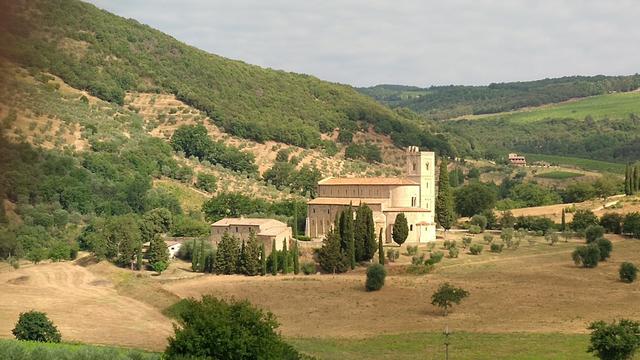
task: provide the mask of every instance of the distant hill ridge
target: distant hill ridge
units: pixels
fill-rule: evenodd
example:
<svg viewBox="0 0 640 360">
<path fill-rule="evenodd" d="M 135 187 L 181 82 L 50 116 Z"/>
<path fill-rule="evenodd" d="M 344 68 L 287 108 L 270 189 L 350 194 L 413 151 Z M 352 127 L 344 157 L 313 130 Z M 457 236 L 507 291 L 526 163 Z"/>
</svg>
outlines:
<svg viewBox="0 0 640 360">
<path fill-rule="evenodd" d="M 444 139 L 424 131 L 418 122 L 383 106 L 349 86 L 323 81 L 311 76 L 267 69 L 214 55 L 185 44 L 146 25 L 108 13 L 92 5 L 75 0 L 0 0 L 3 11 L 0 15 L 0 54 L 15 63 L 57 75 L 73 87 L 85 90 L 101 99 L 123 105 L 126 91 L 169 93 L 188 104 L 203 111 L 228 133 L 257 141 L 273 140 L 308 148 L 322 146 L 321 133 L 331 133 L 336 127 L 352 131 L 374 128 L 378 133 L 389 135 L 397 146 L 418 145 L 444 152 L 452 152 Z"/>
<path fill-rule="evenodd" d="M 431 119 L 439 120 L 453 118 L 466 115 L 490 114 L 560 102 L 575 98 L 606 94 L 610 92 L 628 92 L 640 88 L 640 74 L 625 76 L 571 76 L 531 81 L 495 83 L 485 86 L 467 86 L 455 85 L 421 88 L 413 86 L 391 85 L 380 85 L 357 89 L 362 93 L 370 96 L 383 104 L 393 107 L 405 107 L 422 114 Z"/>
</svg>

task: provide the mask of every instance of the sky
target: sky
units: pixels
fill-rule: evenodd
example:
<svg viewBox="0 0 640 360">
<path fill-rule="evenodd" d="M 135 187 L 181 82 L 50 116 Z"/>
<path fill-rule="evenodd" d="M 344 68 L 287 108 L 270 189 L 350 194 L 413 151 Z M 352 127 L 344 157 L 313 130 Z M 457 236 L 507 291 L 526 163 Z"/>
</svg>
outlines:
<svg viewBox="0 0 640 360">
<path fill-rule="evenodd" d="M 626 75 L 640 72 L 640 0 L 399 0 L 388 1 L 368 0 L 182 0 L 88 0 L 99 7 L 126 18 L 132 18 L 162 31 L 181 41 L 212 53 L 266 67 L 313 75 L 326 80 L 358 86 L 369 86 L 377 84 L 397 84 L 422 86 L 457 84 L 482 85 L 494 82 L 521 81 L 572 75 Z"/>
</svg>

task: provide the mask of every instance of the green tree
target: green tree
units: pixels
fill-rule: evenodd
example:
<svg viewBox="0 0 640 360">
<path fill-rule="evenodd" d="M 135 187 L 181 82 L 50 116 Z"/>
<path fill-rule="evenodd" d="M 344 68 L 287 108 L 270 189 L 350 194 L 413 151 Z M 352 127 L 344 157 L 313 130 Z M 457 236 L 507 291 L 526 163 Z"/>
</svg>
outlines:
<svg viewBox="0 0 640 360">
<path fill-rule="evenodd" d="M 624 189 L 625 195 L 632 195 L 632 188 L 631 184 L 632 180 L 631 179 L 630 169 L 630 165 L 631 164 L 627 163 L 625 169 Z"/>
<path fill-rule="evenodd" d="M 339 235 L 335 229 L 331 229 L 325 236 L 322 247 L 318 251 L 318 259 L 320 265 L 325 272 L 332 273 L 341 273 L 346 271 L 348 266 L 347 257 L 341 250 L 340 245 L 340 239 Z M 357 220 L 356 225 L 357 227 Z"/>
<path fill-rule="evenodd" d="M 152 269 L 158 273 L 159 274 L 160 274 L 168 268 L 168 262 L 163 261 L 159 261 L 151 264 Z"/>
<path fill-rule="evenodd" d="M 165 242 L 159 235 L 155 235 L 152 239 L 150 243 L 147 255 L 149 264 L 155 269 L 155 264 L 161 262 L 168 265 L 169 259 L 169 252 Z"/>
<path fill-rule="evenodd" d="M 628 262 L 624 262 L 620 265 L 619 272 L 619 276 L 622 282 L 631 283 L 635 281 L 637 277 L 638 270 L 639 270 L 637 266 L 635 264 Z"/>
<path fill-rule="evenodd" d="M 598 225 L 599 221 L 596 215 L 590 210 L 584 210 L 580 209 L 575 212 L 571 226 L 574 231 L 579 232 L 585 231 L 590 225 Z"/>
<path fill-rule="evenodd" d="M 237 270 L 237 265 L 240 251 L 237 238 L 225 232 L 219 242 L 215 260 L 215 270 L 216 274 L 224 274 L 226 275 L 235 273 Z"/>
<path fill-rule="evenodd" d="M 246 275 L 253 276 L 258 275 L 261 271 L 261 261 L 260 263 L 261 248 L 256 237 L 255 232 L 251 228 L 249 235 L 248 241 L 247 241 L 243 255 L 243 262 L 244 270 Z"/>
<path fill-rule="evenodd" d="M 145 213 L 142 217 L 140 223 L 140 229 L 143 242 L 151 241 L 156 234 L 168 232 L 172 224 L 172 214 L 168 209 L 162 208 L 156 208 Z"/>
<path fill-rule="evenodd" d="M 350 261 L 350 265 L 351 269 L 355 269 L 356 262 L 355 243 L 354 232 L 353 209 L 351 203 L 349 207 L 341 212 L 339 220 L 339 228 L 341 243 L 341 247 L 348 255 Z"/>
<path fill-rule="evenodd" d="M 488 185 L 476 181 L 460 187 L 456 190 L 454 199 L 455 203 L 455 209 L 458 214 L 462 216 L 472 216 L 481 213 L 486 210 L 492 209 L 495 205 L 497 198 L 497 194 L 496 190 Z"/>
<path fill-rule="evenodd" d="M 562 208 L 561 217 L 561 222 L 560 231 L 566 231 L 566 217 L 565 210 L 566 209 Z"/>
<path fill-rule="evenodd" d="M 581 265 L 586 268 L 595 268 L 600 260 L 600 250 L 597 244 L 593 243 L 586 246 L 578 246 L 572 254 L 572 259 L 576 265 Z"/>
<path fill-rule="evenodd" d="M 289 253 L 287 249 L 287 239 L 283 239 L 282 254 L 283 263 L 282 264 L 282 273 L 286 275 L 287 274 L 289 273 L 289 269 L 290 265 L 289 260 Z"/>
<path fill-rule="evenodd" d="M 196 187 L 207 192 L 214 193 L 217 189 L 217 179 L 214 175 L 205 173 L 198 173 L 197 178 Z"/>
<path fill-rule="evenodd" d="M 367 269 L 365 287 L 367 291 L 375 291 L 379 290 L 383 287 L 386 275 L 386 270 L 382 264 L 371 264 Z"/>
<path fill-rule="evenodd" d="M 454 197 L 450 186 L 447 169 L 447 160 L 443 157 L 440 164 L 440 167 L 438 183 L 438 192 L 435 206 L 436 216 L 436 220 L 439 225 L 444 228 L 445 232 L 450 229 L 455 222 L 456 218 L 454 207 Z"/>
<path fill-rule="evenodd" d="M 375 223 L 373 219 L 373 214 L 372 209 L 365 205 L 365 237 L 364 241 L 365 247 L 364 261 L 371 261 L 373 258 L 377 250 L 377 241 L 375 231 Z"/>
<path fill-rule="evenodd" d="M 246 301 L 234 301 L 227 302 L 205 294 L 201 300 L 190 299 L 182 300 L 177 307 L 179 326 L 174 327 L 175 334 L 170 339 L 164 355 L 169 359 L 260 359 L 271 360 L 284 359 L 291 360 L 301 358 L 295 349 L 284 342 L 280 334 L 276 331 L 278 324 L 274 315 L 255 308 Z"/>
<path fill-rule="evenodd" d="M 278 268 L 278 259 L 276 245 L 276 240 L 274 239 L 272 243 L 272 250 L 270 256 L 272 261 L 271 262 L 271 274 L 275 276 L 276 274 L 277 276 Z"/>
<path fill-rule="evenodd" d="M 392 229 L 392 238 L 398 245 L 402 245 L 406 240 L 408 236 L 409 229 L 407 220 L 404 213 L 400 213 L 395 217 L 395 222 Z"/>
<path fill-rule="evenodd" d="M 61 334 L 51 320 L 50 321 L 45 313 L 36 311 L 29 311 L 20 314 L 19 319 L 12 331 L 17 340 L 47 342 L 57 343 L 61 341 Z"/>
<path fill-rule="evenodd" d="M 624 319 L 608 324 L 602 321 L 592 322 L 588 328 L 591 332 L 590 339 L 590 345 L 587 351 L 596 355 L 601 359 L 606 360 L 622 360 L 631 359 L 640 345 L 640 322 Z"/>
<path fill-rule="evenodd" d="M 266 247 L 263 241 L 262 243 L 260 256 L 261 266 L 261 273 L 259 273 L 263 276 L 265 276 L 267 272 L 267 264 Z"/>
<path fill-rule="evenodd" d="M 385 257 L 383 245 L 383 229 L 380 229 L 378 241 L 378 263 L 384 266 L 385 264 Z"/>
<path fill-rule="evenodd" d="M 586 242 L 589 243 L 593 242 L 603 237 L 605 232 L 605 228 L 603 226 L 599 225 L 591 225 L 586 228 L 585 233 Z"/>
<path fill-rule="evenodd" d="M 640 238 L 640 212 L 633 212 L 625 215 L 623 223 L 623 233 L 628 234 L 636 238 Z"/>
<path fill-rule="evenodd" d="M 299 252 L 299 245 L 297 240 L 295 241 L 294 241 L 292 246 L 293 266 L 293 270 L 295 275 L 297 275 L 300 273 Z"/>
<path fill-rule="evenodd" d="M 447 282 L 445 282 L 439 286 L 438 290 L 432 295 L 432 300 L 431 304 L 438 307 L 442 308 L 444 312 L 444 316 L 447 316 L 449 308 L 455 304 L 459 304 L 463 299 L 469 296 L 469 292 L 461 288 L 453 286 Z"/>
<path fill-rule="evenodd" d="M 600 224 L 608 233 L 621 234 L 622 230 L 623 216 L 618 213 L 606 213 L 601 216 L 600 220 Z"/>
</svg>

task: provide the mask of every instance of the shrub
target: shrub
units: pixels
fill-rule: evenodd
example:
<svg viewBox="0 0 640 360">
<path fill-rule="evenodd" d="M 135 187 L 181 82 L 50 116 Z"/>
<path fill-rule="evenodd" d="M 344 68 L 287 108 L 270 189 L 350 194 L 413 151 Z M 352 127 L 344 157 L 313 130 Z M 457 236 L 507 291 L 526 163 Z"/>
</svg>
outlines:
<svg viewBox="0 0 640 360">
<path fill-rule="evenodd" d="M 591 323 L 588 329 L 592 330 L 590 338 L 590 345 L 587 351 L 596 354 L 600 359 L 609 360 L 623 360 L 633 358 L 634 353 L 640 346 L 640 323 L 635 321 L 624 319 L 609 324 L 599 321 Z"/>
<path fill-rule="evenodd" d="M 608 233 L 612 233 L 619 234 L 622 232 L 622 228 L 623 216 L 617 213 L 606 213 L 601 216 L 600 221 L 600 225 L 605 228 Z"/>
<path fill-rule="evenodd" d="M 472 238 L 470 237 L 464 237 L 462 238 L 463 248 L 465 249 L 471 244 L 472 240 Z"/>
<path fill-rule="evenodd" d="M 588 210 L 577 210 L 574 215 L 574 217 L 571 226 L 572 229 L 577 232 L 581 232 L 587 229 L 591 225 L 598 225 L 599 221 L 596 215 L 592 211 Z"/>
<path fill-rule="evenodd" d="M 619 272 L 620 280 L 627 283 L 631 283 L 635 281 L 637 277 L 638 269 L 639 268 L 635 266 L 635 264 L 628 262 L 623 262 L 620 267 Z"/>
<path fill-rule="evenodd" d="M 444 257 L 444 253 L 439 251 L 437 251 L 430 254 L 430 258 L 424 263 L 427 263 L 433 265 L 440 262 L 443 258 Z"/>
<path fill-rule="evenodd" d="M 483 239 L 487 244 L 491 244 L 493 241 L 493 236 L 489 234 L 485 234 L 483 237 Z"/>
<path fill-rule="evenodd" d="M 585 232 L 586 242 L 589 243 L 593 242 L 603 237 L 605 232 L 605 228 L 603 226 L 599 225 L 591 225 L 586 228 Z"/>
<path fill-rule="evenodd" d="M 470 223 L 470 224 L 479 226 L 483 232 L 487 227 L 487 218 L 483 215 L 475 215 L 471 218 Z"/>
<path fill-rule="evenodd" d="M 503 249 L 504 245 L 505 244 L 502 244 L 492 243 L 490 247 L 490 251 L 496 253 L 501 253 Z"/>
<path fill-rule="evenodd" d="M 468 230 L 470 234 L 478 234 L 482 232 L 482 230 L 479 226 L 475 225 L 471 225 Z"/>
<path fill-rule="evenodd" d="M 552 246 L 559 241 L 559 237 L 557 233 L 549 233 L 545 235 L 545 239 L 548 243 L 549 241 L 549 245 Z"/>
<path fill-rule="evenodd" d="M 427 250 L 430 252 L 432 252 L 436 245 L 436 243 L 434 242 L 429 242 L 427 245 Z"/>
<path fill-rule="evenodd" d="M 299 358 L 297 351 L 292 347 L 284 342 L 281 336 L 276 330 L 278 326 L 277 320 L 272 313 L 263 311 L 252 306 L 249 302 L 232 300 L 227 302 L 205 294 L 201 300 L 189 299 L 182 300 L 182 305 L 178 314 L 179 326 L 174 326 L 175 332 L 173 337 L 169 338 L 169 343 L 165 353 L 168 359 L 193 359 L 198 358 L 221 359 L 290 359 Z"/>
<path fill-rule="evenodd" d="M 419 255 L 421 256 L 417 256 L 417 255 L 412 257 L 412 265 L 423 265 L 425 261 L 425 255 L 423 254 Z"/>
<path fill-rule="evenodd" d="M 470 246 L 470 253 L 473 255 L 478 255 L 482 253 L 483 249 L 483 245 L 479 244 L 474 244 Z"/>
<path fill-rule="evenodd" d="M 512 248 L 514 243 L 513 241 L 514 235 L 514 230 L 511 228 L 505 228 L 507 229 L 503 229 L 500 235 L 501 238 L 507 248 Z"/>
<path fill-rule="evenodd" d="M 453 247 L 449 249 L 449 257 L 452 258 L 457 258 L 459 254 L 459 252 L 458 248 L 454 247 Z"/>
<path fill-rule="evenodd" d="M 423 275 L 428 273 L 432 271 L 434 267 L 426 262 L 424 264 L 420 265 L 415 265 L 413 264 L 408 267 L 407 268 L 407 273 L 417 275 Z"/>
<path fill-rule="evenodd" d="M 394 249 L 388 249 L 387 252 L 387 257 L 390 262 L 395 262 L 395 260 L 399 258 L 399 251 Z"/>
<path fill-rule="evenodd" d="M 623 226 L 623 233 L 628 234 L 636 238 L 640 238 L 640 212 L 633 212 L 625 215 Z"/>
<path fill-rule="evenodd" d="M 411 245 L 407 246 L 407 251 L 408 255 L 416 255 L 418 252 L 418 247 L 417 245 L 413 246 L 409 246 Z"/>
<path fill-rule="evenodd" d="M 57 343 L 61 341 L 61 334 L 51 320 L 50 321 L 45 313 L 36 311 L 29 311 L 20 314 L 18 322 L 12 332 L 16 339 L 21 340 L 44 342 L 53 342 Z"/>
<path fill-rule="evenodd" d="M 595 241 L 595 243 L 598 247 L 600 252 L 600 261 L 604 261 L 610 257 L 610 254 L 612 250 L 612 242 L 604 238 L 600 238 Z"/>
<path fill-rule="evenodd" d="M 572 254 L 572 259 L 576 265 L 581 265 L 586 268 L 593 268 L 597 266 L 600 259 L 600 250 L 596 244 L 592 244 L 584 246 L 578 246 Z"/>
<path fill-rule="evenodd" d="M 380 264 L 373 264 L 368 267 L 366 276 L 367 276 L 366 280 L 365 287 L 367 291 L 375 291 L 379 290 L 383 287 L 386 275 L 386 271 L 384 267 Z"/>
<path fill-rule="evenodd" d="M 311 275 L 316 273 L 317 271 L 316 264 L 313 262 L 306 262 L 302 264 L 301 269 L 304 275 Z"/>
</svg>

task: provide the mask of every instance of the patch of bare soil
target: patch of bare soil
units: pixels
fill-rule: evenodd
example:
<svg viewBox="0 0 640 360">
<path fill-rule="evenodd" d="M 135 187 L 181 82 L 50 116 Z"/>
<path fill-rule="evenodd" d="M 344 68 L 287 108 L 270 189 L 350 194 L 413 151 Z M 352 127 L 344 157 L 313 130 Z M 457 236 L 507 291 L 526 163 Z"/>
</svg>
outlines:
<svg viewBox="0 0 640 360">
<path fill-rule="evenodd" d="M 162 350 L 166 345 L 166 338 L 172 334 L 171 321 L 152 306 L 126 296 L 120 295 L 111 282 L 90 272 L 87 268 L 75 265 L 69 262 L 27 265 L 17 270 L 4 269 L 0 274 L 0 283 L 2 287 L 0 294 L 0 337 L 12 338 L 11 330 L 16 322 L 20 313 L 32 310 L 45 311 L 59 329 L 65 341 L 76 341 L 96 344 L 115 345 L 156 350 Z"/>
</svg>

